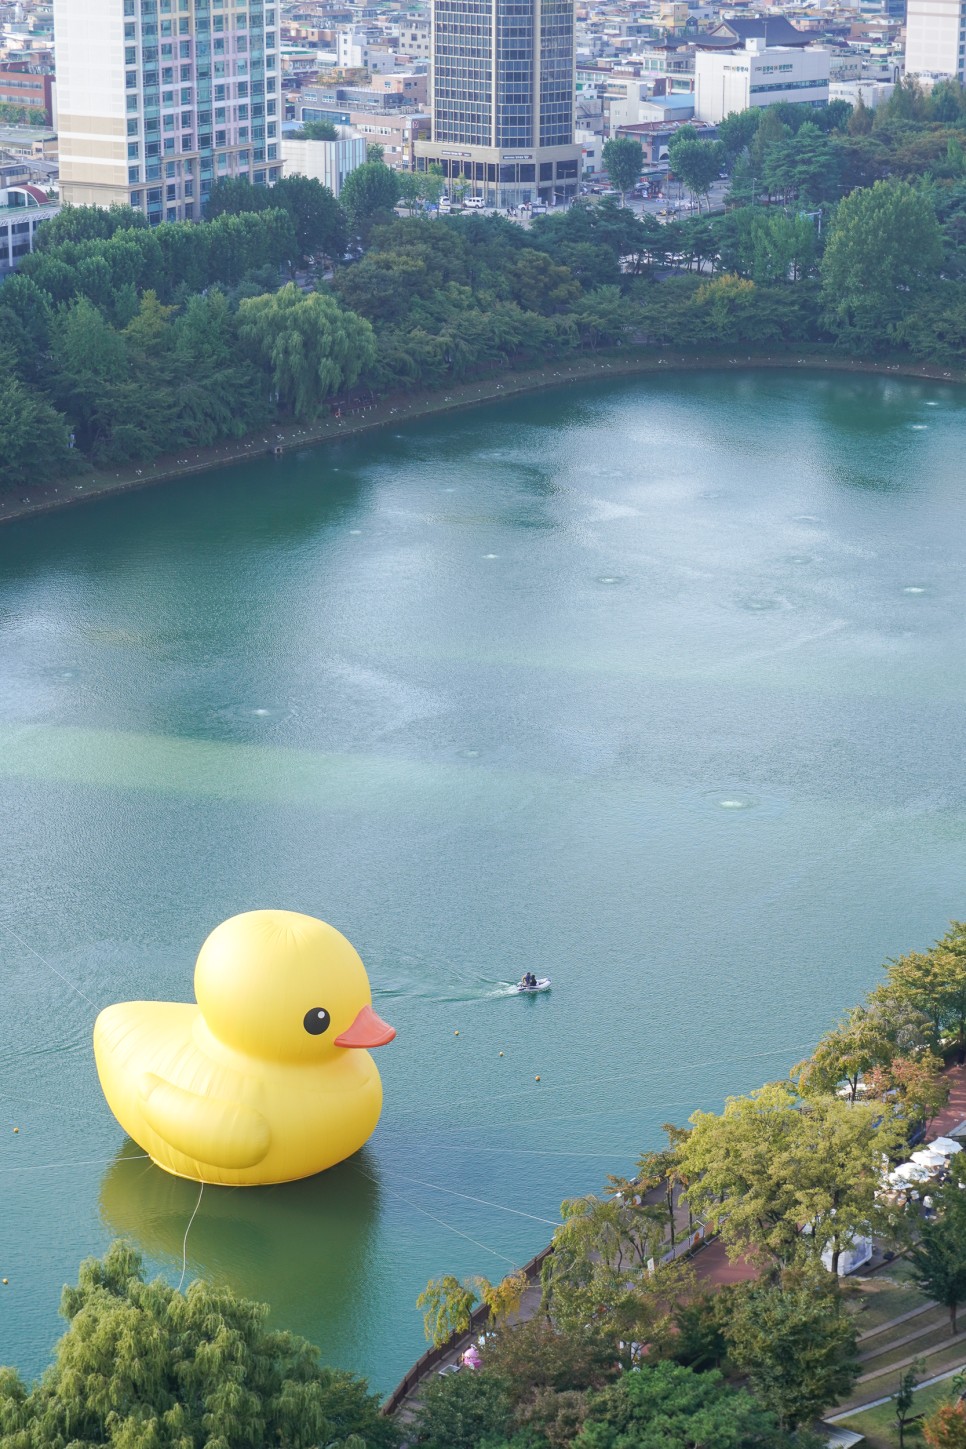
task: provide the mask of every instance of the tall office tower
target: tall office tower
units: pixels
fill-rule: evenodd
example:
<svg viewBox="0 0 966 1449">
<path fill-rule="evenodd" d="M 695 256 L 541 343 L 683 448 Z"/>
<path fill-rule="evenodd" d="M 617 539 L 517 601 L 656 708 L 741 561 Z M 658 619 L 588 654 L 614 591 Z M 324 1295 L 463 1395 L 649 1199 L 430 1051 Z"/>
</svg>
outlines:
<svg viewBox="0 0 966 1449">
<path fill-rule="evenodd" d="M 966 79 L 966 14 L 959 0 L 908 0 L 906 27 L 906 45 L 905 66 L 906 74 L 940 74 Z"/>
<path fill-rule="evenodd" d="M 224 177 L 244 177 L 256 184 L 270 184 L 281 176 L 280 137 L 282 116 L 276 0 L 56 0 L 56 23 L 61 199 L 72 204 L 129 205 L 146 213 L 151 222 L 197 218 L 213 182 Z"/>
<path fill-rule="evenodd" d="M 574 142 L 575 73 L 574 0 L 433 0 L 431 48 L 432 139 L 415 144 L 418 170 L 438 162 L 450 184 L 462 179 L 469 183 L 469 194 L 484 198 L 488 204 L 506 207 L 538 199 L 550 202 L 572 196 L 577 190 L 581 150 Z"/>
</svg>

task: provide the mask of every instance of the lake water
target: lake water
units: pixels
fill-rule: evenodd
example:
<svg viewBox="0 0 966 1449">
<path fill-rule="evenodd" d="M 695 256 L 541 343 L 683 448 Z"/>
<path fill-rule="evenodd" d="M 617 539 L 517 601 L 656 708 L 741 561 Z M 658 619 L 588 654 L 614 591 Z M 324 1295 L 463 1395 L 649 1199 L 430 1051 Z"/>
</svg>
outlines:
<svg viewBox="0 0 966 1449">
<path fill-rule="evenodd" d="M 592 1189 L 660 1140 L 660 1126 L 787 1071 L 828 1025 L 876 981 L 883 958 L 926 945 L 966 910 L 966 416 L 964 394 L 938 384 L 779 372 L 669 376 L 564 390 L 176 484 L 0 529 L 0 967 L 5 992 L 0 1041 L 0 1361 L 39 1372 L 58 1332 L 57 1297 L 83 1257 L 123 1234 L 175 1283 L 198 1190 L 136 1157 L 101 1098 L 90 1052 L 94 1007 L 132 998 L 190 999 L 194 956 L 209 929 L 238 910 L 273 905 L 321 915 L 358 947 L 396 1041 L 376 1054 L 387 1094 L 382 1124 L 361 1156 L 314 1181 L 260 1190 L 206 1189 L 187 1241 L 187 1268 L 271 1303 L 275 1317 L 387 1390 L 425 1346 L 414 1299 L 432 1273 L 500 1275 L 544 1245 L 563 1197 Z M 552 994 L 523 1000 L 505 989 L 526 968 L 553 975 Z"/>
</svg>

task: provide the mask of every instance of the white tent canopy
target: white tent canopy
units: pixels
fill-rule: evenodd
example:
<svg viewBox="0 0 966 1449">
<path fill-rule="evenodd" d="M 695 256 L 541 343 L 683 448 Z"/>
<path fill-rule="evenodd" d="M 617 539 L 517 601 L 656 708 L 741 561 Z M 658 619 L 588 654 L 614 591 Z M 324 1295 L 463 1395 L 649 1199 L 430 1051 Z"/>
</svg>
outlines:
<svg viewBox="0 0 966 1449">
<path fill-rule="evenodd" d="M 889 1176 L 889 1182 L 907 1182 L 924 1181 L 932 1176 L 931 1169 L 920 1163 L 910 1161 L 897 1166 Z"/>
<path fill-rule="evenodd" d="M 962 1151 L 962 1144 L 951 1138 L 947 1137 L 940 1137 L 928 1145 L 928 1150 L 937 1151 L 941 1153 L 945 1156 L 953 1155 Z"/>
<path fill-rule="evenodd" d="M 928 1167 L 943 1167 L 947 1161 L 947 1157 L 945 1153 L 930 1146 L 911 1153 L 911 1162 Z"/>
</svg>

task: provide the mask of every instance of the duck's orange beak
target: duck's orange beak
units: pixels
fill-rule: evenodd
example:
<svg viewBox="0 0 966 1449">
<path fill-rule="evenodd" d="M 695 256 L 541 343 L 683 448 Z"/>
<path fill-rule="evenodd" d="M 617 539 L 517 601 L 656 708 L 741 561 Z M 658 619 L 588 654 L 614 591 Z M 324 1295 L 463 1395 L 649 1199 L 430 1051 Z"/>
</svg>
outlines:
<svg viewBox="0 0 966 1449">
<path fill-rule="evenodd" d="M 336 1038 L 335 1045 L 354 1048 L 374 1048 L 389 1043 L 396 1035 L 396 1030 L 381 1019 L 370 1005 L 366 1005 L 359 1012 L 350 1027 Z"/>
</svg>

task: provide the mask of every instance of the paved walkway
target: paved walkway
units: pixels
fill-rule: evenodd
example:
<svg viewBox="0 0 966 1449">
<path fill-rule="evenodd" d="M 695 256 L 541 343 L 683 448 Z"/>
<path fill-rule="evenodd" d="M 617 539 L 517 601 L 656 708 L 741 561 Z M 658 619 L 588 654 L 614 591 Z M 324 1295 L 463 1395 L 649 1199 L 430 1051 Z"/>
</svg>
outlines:
<svg viewBox="0 0 966 1449">
<path fill-rule="evenodd" d="M 950 1066 L 945 1074 L 951 1086 L 949 1103 L 946 1108 L 930 1121 L 926 1135 L 927 1141 L 948 1133 L 966 1122 L 966 1064 Z"/>
<path fill-rule="evenodd" d="M 696 1250 L 691 1258 L 699 1284 L 718 1288 L 758 1278 L 758 1269 L 744 1258 L 731 1261 L 720 1238 L 715 1238 Z M 950 1132 L 966 1121 L 966 1065 L 949 1067 L 947 1074 L 951 1086 L 949 1104 L 929 1124 L 926 1136 L 927 1141 Z M 539 1308 L 542 1295 L 539 1280 L 526 1291 L 517 1318 L 525 1320 L 535 1315 Z M 421 1381 L 403 1403 L 398 1415 L 403 1423 L 412 1417 L 423 1381 Z M 680 1205 L 678 1193 L 676 1201 L 676 1226 L 682 1237 L 687 1235 L 686 1211 Z M 875 1336 L 907 1318 L 911 1318 L 927 1309 L 916 1309 L 889 1324 L 870 1331 L 869 1337 Z M 468 1334 L 453 1350 L 446 1362 L 455 1364 L 469 1339 Z M 658 1188 L 646 1194 L 646 1201 L 653 1203 L 663 1202 L 663 1190 Z M 937 1348 L 930 1350 L 929 1354 L 960 1345 L 960 1335 Z M 858 1382 L 877 1377 L 879 1373 L 871 1372 L 862 1376 Z M 858 1407 L 847 1410 L 848 1416 L 859 1411 Z M 910 1340 L 918 1335 L 909 1334 Z"/>
</svg>

